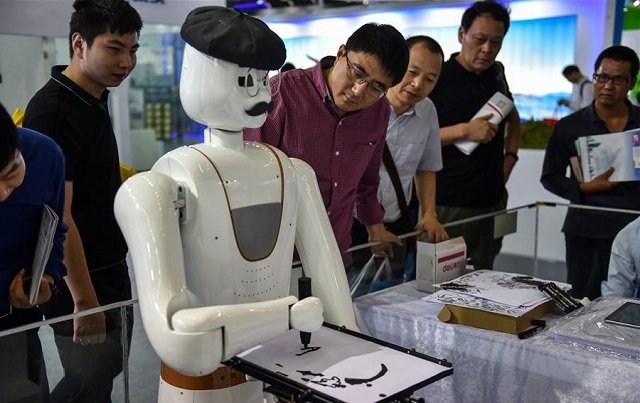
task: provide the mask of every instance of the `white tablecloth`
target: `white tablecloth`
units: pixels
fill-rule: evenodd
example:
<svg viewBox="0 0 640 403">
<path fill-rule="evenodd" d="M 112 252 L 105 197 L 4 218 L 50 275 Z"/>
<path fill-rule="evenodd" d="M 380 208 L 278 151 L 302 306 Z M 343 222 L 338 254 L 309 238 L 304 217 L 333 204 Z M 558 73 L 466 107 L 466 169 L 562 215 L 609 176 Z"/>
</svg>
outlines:
<svg viewBox="0 0 640 403">
<path fill-rule="evenodd" d="M 426 294 L 416 290 L 414 281 L 356 299 L 354 303 L 359 326 L 363 332 L 379 339 L 410 348 L 434 357 L 446 359 L 453 364 L 453 375 L 419 390 L 413 397 L 422 397 L 429 402 L 635 402 L 640 402 L 640 360 L 630 359 L 557 342 L 541 332 L 528 339 L 520 340 L 514 335 L 441 322 L 435 317 L 443 305 L 421 301 Z M 553 323 L 554 318 L 547 318 L 549 323 Z"/>
</svg>

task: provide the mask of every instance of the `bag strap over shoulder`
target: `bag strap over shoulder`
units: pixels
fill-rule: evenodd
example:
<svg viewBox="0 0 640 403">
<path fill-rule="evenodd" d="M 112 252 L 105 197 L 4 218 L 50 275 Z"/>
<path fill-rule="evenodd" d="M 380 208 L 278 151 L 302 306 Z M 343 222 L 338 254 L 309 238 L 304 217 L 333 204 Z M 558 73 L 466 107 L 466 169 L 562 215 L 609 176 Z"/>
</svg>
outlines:
<svg viewBox="0 0 640 403">
<path fill-rule="evenodd" d="M 408 210 L 408 206 L 401 183 L 399 175 L 386 140 L 383 151 L 383 163 L 390 177 L 397 199 L 403 221 L 408 225 L 410 225 L 410 219 Z"/>
</svg>

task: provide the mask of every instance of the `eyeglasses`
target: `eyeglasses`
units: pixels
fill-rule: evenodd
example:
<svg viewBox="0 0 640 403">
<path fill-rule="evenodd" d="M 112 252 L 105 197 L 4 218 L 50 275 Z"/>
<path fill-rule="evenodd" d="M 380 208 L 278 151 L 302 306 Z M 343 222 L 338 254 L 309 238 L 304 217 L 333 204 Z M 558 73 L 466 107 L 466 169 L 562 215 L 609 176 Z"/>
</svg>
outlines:
<svg viewBox="0 0 640 403">
<path fill-rule="evenodd" d="M 371 96 L 379 99 L 383 97 L 388 90 L 379 84 L 368 79 L 366 74 L 357 67 L 351 64 L 346 53 L 345 54 L 345 58 L 347 65 L 347 75 L 350 80 L 359 85 L 366 84 L 367 93 Z"/>
<path fill-rule="evenodd" d="M 605 84 L 610 81 L 612 81 L 614 85 L 624 85 L 630 83 L 632 78 L 631 77 L 617 76 L 611 76 L 604 74 L 600 74 L 594 73 L 593 76 L 593 80 L 601 84 Z"/>
<path fill-rule="evenodd" d="M 238 85 L 245 88 L 248 96 L 253 97 L 257 96 L 261 87 L 265 87 L 270 91 L 272 96 L 276 94 L 279 90 L 280 84 L 280 74 L 275 75 L 277 78 L 270 87 L 269 82 L 269 71 L 264 72 L 253 68 L 249 68 L 245 76 L 238 76 Z"/>
</svg>

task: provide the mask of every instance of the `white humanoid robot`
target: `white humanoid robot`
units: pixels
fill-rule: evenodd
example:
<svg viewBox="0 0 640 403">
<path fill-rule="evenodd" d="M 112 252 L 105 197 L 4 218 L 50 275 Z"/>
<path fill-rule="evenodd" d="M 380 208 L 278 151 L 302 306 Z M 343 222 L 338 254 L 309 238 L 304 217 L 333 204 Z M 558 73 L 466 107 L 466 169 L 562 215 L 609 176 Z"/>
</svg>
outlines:
<svg viewBox="0 0 640 403">
<path fill-rule="evenodd" d="M 234 10 L 221 7 L 201 7 L 190 12 L 180 32 L 186 41 L 180 84 L 180 96 L 186 114 L 207 126 L 204 143 L 174 150 L 161 157 L 149 172 L 136 174 L 123 184 L 115 199 L 115 214 L 129 247 L 134 269 L 143 324 L 151 344 L 163 362 L 158 401 L 263 402 L 262 382 L 246 382 L 236 385 L 232 378 L 238 375 L 221 364 L 240 352 L 292 329 L 308 332 L 319 330 L 324 316 L 328 322 L 357 329 L 343 264 L 317 185 L 313 170 L 303 161 L 292 159 L 271 146 L 242 141 L 242 128 L 261 126 L 265 121 L 271 98 L 267 73 L 282 66 L 286 53 L 282 40 L 259 20 Z M 312 280 L 313 296 L 301 300 L 289 294 L 294 243 L 306 273 Z"/>
</svg>

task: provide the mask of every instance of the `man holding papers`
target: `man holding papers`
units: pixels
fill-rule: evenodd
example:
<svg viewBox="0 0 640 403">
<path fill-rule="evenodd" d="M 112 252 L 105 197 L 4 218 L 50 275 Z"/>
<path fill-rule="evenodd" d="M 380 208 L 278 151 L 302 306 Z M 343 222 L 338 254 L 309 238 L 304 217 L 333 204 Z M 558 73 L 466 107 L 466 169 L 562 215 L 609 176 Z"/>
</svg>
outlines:
<svg viewBox="0 0 640 403">
<path fill-rule="evenodd" d="M 613 46 L 604 50 L 597 58 L 594 68 L 594 103 L 562 119 L 555 125 L 547 146 L 542 172 L 541 181 L 545 188 L 575 204 L 621 209 L 640 210 L 640 181 L 614 182 L 610 180 L 615 169 L 611 168 L 584 182 L 579 180 L 580 174 L 572 163 L 577 157 L 576 140 L 581 137 L 611 133 L 616 137 L 625 131 L 640 127 L 640 108 L 630 104 L 626 94 L 634 87 L 639 69 L 639 60 L 634 50 L 624 46 Z M 572 286 L 572 296 L 594 298 L 600 296 L 600 283 L 606 279 L 612 242 L 617 233 L 637 216 L 624 213 L 571 208 L 567 213 L 563 229 L 566 247 L 567 280 Z M 572 166 L 569 178 L 566 174 L 568 166 Z"/>
<path fill-rule="evenodd" d="M 444 63 L 440 78 L 430 97 L 437 109 L 441 135 L 443 169 L 436 174 L 436 201 L 438 218 L 442 224 L 501 210 L 506 207 L 507 199 L 505 184 L 518 158 L 517 153 L 520 136 L 520 122 L 518 112 L 507 104 L 512 97 L 505 78 L 503 65 L 495 60 L 510 25 L 509 12 L 504 6 L 494 1 L 478 1 L 464 12 L 458 34 L 461 50 Z M 447 228 L 450 237 L 463 236 L 467 245 L 470 263 L 480 269 L 492 269 L 494 257 L 499 253 L 502 238 L 494 239 L 493 219 Z M 476 114 L 485 107 L 490 112 Z"/>
<path fill-rule="evenodd" d="M 41 225 L 42 210 L 46 204 L 58 215 L 62 217 L 64 190 L 64 160 L 61 150 L 52 140 L 34 131 L 15 127 L 7 111 L 0 104 L 0 224 L 0 315 L 0 331 L 42 320 L 42 313 L 29 302 L 28 292 L 25 288 L 25 280 L 37 269 L 32 267 Z M 40 385 L 41 396 L 48 401 L 48 385 L 37 329 L 27 331 L 0 337 L 0 355 L 4 360 L 0 366 L 0 380 L 1 400 L 13 401 L 12 397 L 24 392 L 18 385 Z M 66 227 L 60 219 L 53 233 L 53 245 L 49 259 L 44 258 L 45 268 L 35 302 L 42 305 L 54 295 L 55 284 L 60 282 L 66 271 L 63 261 L 63 249 Z M 6 359 L 26 349 L 27 365 L 36 371 L 28 371 L 28 384 L 16 378 L 25 373 L 20 370 L 24 362 L 14 362 Z"/>
</svg>

